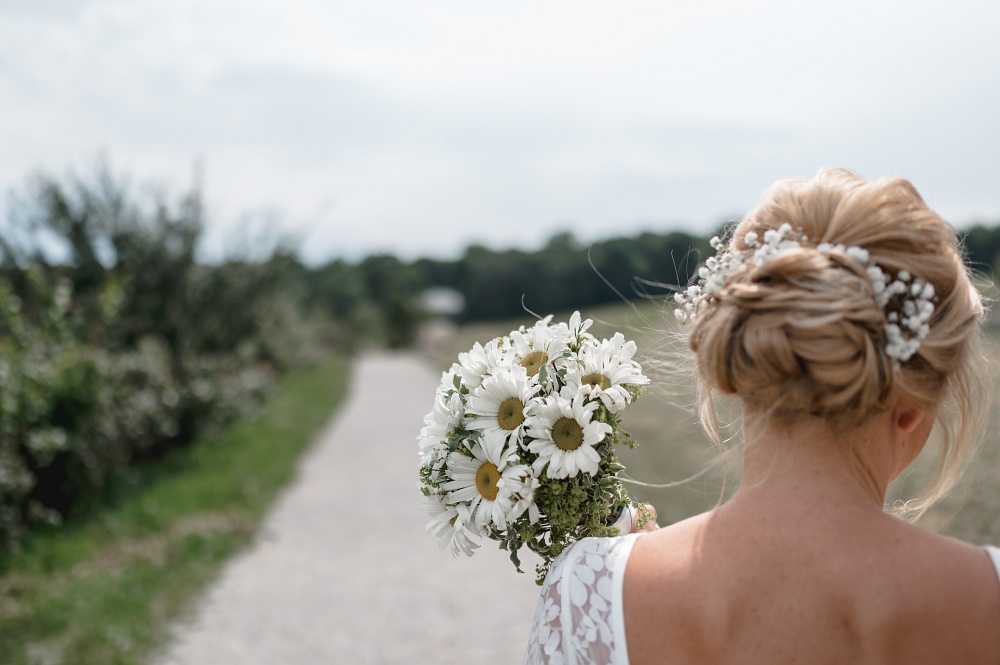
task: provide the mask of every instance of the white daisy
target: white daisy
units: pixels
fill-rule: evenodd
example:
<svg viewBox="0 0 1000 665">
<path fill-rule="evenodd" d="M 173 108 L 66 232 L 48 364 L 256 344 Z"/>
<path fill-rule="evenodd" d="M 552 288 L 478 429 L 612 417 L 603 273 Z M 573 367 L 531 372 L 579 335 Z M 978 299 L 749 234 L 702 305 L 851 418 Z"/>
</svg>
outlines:
<svg viewBox="0 0 1000 665">
<path fill-rule="evenodd" d="M 616 333 L 611 339 L 585 345 L 579 352 L 580 363 L 576 371 L 570 372 L 566 378 L 567 385 L 592 399 L 599 399 L 611 413 L 620 413 L 631 401 L 631 395 L 625 386 L 630 385 L 647 385 L 650 379 L 643 375 L 639 364 L 632 359 L 637 350 L 634 342 L 625 340 L 621 333 Z"/>
<path fill-rule="evenodd" d="M 587 332 L 593 323 L 593 319 L 582 319 L 581 315 L 579 311 L 574 311 L 567 324 L 559 324 L 566 325 L 568 334 L 574 341 L 578 343 L 595 339 L 593 335 Z"/>
<path fill-rule="evenodd" d="M 442 442 L 448 439 L 454 430 L 461 422 L 464 416 L 465 407 L 459 394 L 455 392 L 449 396 L 443 391 L 436 396 L 434 401 L 432 411 L 424 416 L 423 421 L 424 425 L 421 430 L 418 439 L 420 454 L 424 457 Z M 422 460 L 421 465 L 427 465 Z"/>
<path fill-rule="evenodd" d="M 453 363 L 449 370 L 442 372 L 441 380 L 437 389 L 436 390 L 436 395 L 439 396 L 456 388 L 455 381 L 456 375 L 459 375 L 460 367 L 459 363 Z"/>
<path fill-rule="evenodd" d="M 538 455 L 532 466 L 534 472 L 539 474 L 545 469 L 549 478 L 558 479 L 575 476 L 582 472 L 592 476 L 597 474 L 600 457 L 595 448 L 612 430 L 609 424 L 591 420 L 593 413 L 599 406 L 597 402 L 587 402 L 585 393 L 579 392 L 569 398 L 571 394 L 555 395 L 547 399 L 544 404 L 533 409 L 526 425 L 529 437 L 533 439 L 528 444 L 528 449 Z"/>
<path fill-rule="evenodd" d="M 510 335 L 512 362 L 524 367 L 529 377 L 538 377 L 540 369 L 547 366 L 549 374 L 554 372 L 559 365 L 565 362 L 564 356 L 570 340 L 570 330 L 566 324 L 550 325 L 551 315 L 539 321 L 530 328 L 513 331 Z"/>
<path fill-rule="evenodd" d="M 464 352 L 459 354 L 456 368 L 460 375 L 465 386 L 470 390 L 478 388 L 486 377 L 493 373 L 496 368 L 510 363 L 505 361 L 506 350 L 509 343 L 507 338 L 498 337 L 483 345 L 477 341 L 469 352 Z"/>
<path fill-rule="evenodd" d="M 435 496 L 425 496 L 423 506 L 425 512 L 432 517 L 425 527 L 426 531 L 435 537 L 439 538 L 439 549 L 449 548 L 453 556 L 457 556 L 461 552 L 468 556 L 472 555 L 480 545 L 470 539 L 466 526 L 471 523 L 471 515 L 468 508 L 465 504 L 451 504 Z"/>
<path fill-rule="evenodd" d="M 471 430 L 482 430 L 486 446 L 499 449 L 509 444 L 513 449 L 519 445 L 523 437 L 523 424 L 525 417 L 525 409 L 540 389 L 539 385 L 530 381 L 524 368 L 517 365 L 497 368 L 492 375 L 486 377 L 481 386 L 468 395 L 466 427 Z"/>
<path fill-rule="evenodd" d="M 442 440 L 427 448 L 422 453 L 420 465 L 422 471 L 426 469 L 429 471 L 427 479 L 430 483 L 438 483 L 441 479 L 441 474 L 445 466 L 449 452 L 449 447 L 447 442 Z M 428 488 L 431 492 L 439 493 L 441 489 L 431 484 Z"/>
<path fill-rule="evenodd" d="M 502 454 L 496 449 L 476 443 L 471 451 L 472 457 L 458 452 L 449 454 L 446 473 L 452 480 L 443 483 L 442 488 L 448 492 L 447 501 L 455 504 L 464 503 L 473 515 L 478 532 L 483 533 L 491 524 L 504 531 L 509 523 L 515 519 L 512 490 L 517 488 L 528 467 L 517 463 L 518 459 L 511 449 Z"/>
<path fill-rule="evenodd" d="M 511 491 L 513 503 L 512 513 L 515 520 L 527 511 L 530 524 L 535 524 L 540 517 L 540 512 L 534 500 L 535 493 L 540 486 L 540 481 L 528 466 L 522 464 L 523 474 L 518 480 L 509 480 L 505 478 L 503 482 L 506 488 Z"/>
</svg>

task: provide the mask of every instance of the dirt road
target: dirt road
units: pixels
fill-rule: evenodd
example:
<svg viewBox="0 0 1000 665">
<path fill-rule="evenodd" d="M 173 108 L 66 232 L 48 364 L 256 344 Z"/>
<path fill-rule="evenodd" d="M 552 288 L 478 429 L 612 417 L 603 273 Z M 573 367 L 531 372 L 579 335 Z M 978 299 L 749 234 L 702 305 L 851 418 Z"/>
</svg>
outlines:
<svg viewBox="0 0 1000 665">
<path fill-rule="evenodd" d="M 426 534 L 416 482 L 416 436 L 440 378 L 415 355 L 366 355 L 357 362 L 349 400 L 303 461 L 297 479 L 273 507 L 254 546 L 231 562 L 191 617 L 177 626 L 174 642 L 157 665 L 338 665 L 395 663 L 422 664 L 500 665 L 520 662 L 537 594 L 531 565 L 523 576 L 516 573 L 504 554 L 488 540 L 473 558 L 455 559 Z"/>
</svg>

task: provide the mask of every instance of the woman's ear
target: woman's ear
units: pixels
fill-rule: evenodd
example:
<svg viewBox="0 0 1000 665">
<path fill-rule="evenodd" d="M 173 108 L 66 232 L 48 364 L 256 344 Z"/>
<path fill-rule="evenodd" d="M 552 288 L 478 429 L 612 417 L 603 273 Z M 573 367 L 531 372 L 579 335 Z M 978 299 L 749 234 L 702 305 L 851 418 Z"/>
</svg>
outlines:
<svg viewBox="0 0 1000 665">
<path fill-rule="evenodd" d="M 900 401 L 893 407 L 891 424 L 893 430 L 892 437 L 897 443 L 895 450 L 898 455 L 896 471 L 894 478 L 904 471 L 920 453 L 925 445 L 933 427 L 935 410 L 916 406 Z"/>
<path fill-rule="evenodd" d="M 899 402 L 894 410 L 894 424 L 905 433 L 908 434 L 916 430 L 923 421 L 927 414 L 925 409 L 904 404 Z"/>
</svg>

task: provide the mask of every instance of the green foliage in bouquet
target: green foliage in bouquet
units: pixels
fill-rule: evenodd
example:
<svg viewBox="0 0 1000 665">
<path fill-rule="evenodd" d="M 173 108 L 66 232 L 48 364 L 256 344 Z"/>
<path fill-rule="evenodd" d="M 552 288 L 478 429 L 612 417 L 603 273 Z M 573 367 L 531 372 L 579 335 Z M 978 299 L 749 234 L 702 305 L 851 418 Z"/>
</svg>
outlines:
<svg viewBox="0 0 1000 665">
<path fill-rule="evenodd" d="M 636 446 L 619 421 L 622 411 L 641 394 L 648 381 L 633 358 L 637 348 L 620 334 L 600 341 L 587 331 L 592 323 L 575 313 L 567 323 L 550 324 L 552 316 L 464 353 L 444 376 L 419 438 L 421 455 L 420 482 L 426 512 L 432 517 L 426 529 L 454 553 L 471 555 L 477 544 L 471 539 L 477 536 L 497 540 L 520 572 L 522 546 L 542 557 L 537 571 L 540 584 L 552 561 L 570 544 L 584 537 L 618 535 L 622 526 L 615 521 L 635 505 L 617 477 L 624 468 L 615 452 L 617 445 Z"/>
</svg>

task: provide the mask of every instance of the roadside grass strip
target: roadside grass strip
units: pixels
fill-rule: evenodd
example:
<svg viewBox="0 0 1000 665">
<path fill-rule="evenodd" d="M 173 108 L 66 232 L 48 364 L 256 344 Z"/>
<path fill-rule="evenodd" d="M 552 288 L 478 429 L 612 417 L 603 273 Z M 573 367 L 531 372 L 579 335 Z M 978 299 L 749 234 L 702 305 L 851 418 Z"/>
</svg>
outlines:
<svg viewBox="0 0 1000 665">
<path fill-rule="evenodd" d="M 170 623 L 216 575 L 225 560 L 249 542 L 262 515 L 277 494 L 293 477 L 297 460 L 345 398 L 350 372 L 349 359 L 338 354 L 313 367 L 288 373 L 258 419 L 236 423 L 222 431 L 137 468 L 110 490 L 98 508 L 57 528 L 41 528 L 30 534 L 18 550 L 0 559 L 0 661 L 5 665 L 140 665 L 165 641 Z"/>
</svg>

